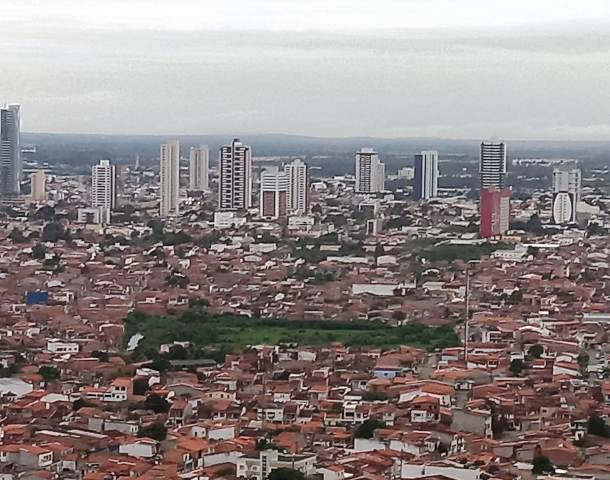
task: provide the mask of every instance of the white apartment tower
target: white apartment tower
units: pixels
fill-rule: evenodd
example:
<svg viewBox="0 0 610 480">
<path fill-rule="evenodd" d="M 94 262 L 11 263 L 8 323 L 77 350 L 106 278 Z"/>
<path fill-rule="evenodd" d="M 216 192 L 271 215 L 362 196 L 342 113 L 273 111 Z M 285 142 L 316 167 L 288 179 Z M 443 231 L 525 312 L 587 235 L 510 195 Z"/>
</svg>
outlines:
<svg viewBox="0 0 610 480">
<path fill-rule="evenodd" d="M 581 170 L 576 168 L 558 168 L 553 171 L 553 193 L 552 214 L 554 223 L 559 225 L 577 222 L 577 208 L 581 193 Z"/>
<path fill-rule="evenodd" d="M 110 223 L 112 210 L 116 207 L 116 173 L 115 166 L 112 165 L 109 160 L 100 160 L 99 164 L 92 166 L 92 173 L 91 206 L 100 210 L 100 223 L 105 224 Z"/>
<path fill-rule="evenodd" d="M 480 184 L 481 190 L 493 187 L 499 190 L 505 189 L 505 178 L 507 170 L 507 152 L 505 143 L 492 141 L 482 142 L 480 148 Z"/>
<path fill-rule="evenodd" d="M 252 207 L 252 154 L 250 146 L 242 144 L 239 139 L 234 139 L 230 145 L 226 145 L 220 148 L 219 157 L 219 168 L 220 172 L 219 187 L 219 209 L 225 211 L 229 210 L 238 211 L 246 210 Z"/>
<path fill-rule="evenodd" d="M 177 217 L 179 213 L 180 163 L 179 165 L 180 155 L 180 149 L 178 140 L 173 140 L 165 144 L 162 144 L 160 148 L 160 217 Z"/>
<path fill-rule="evenodd" d="M 209 150 L 207 146 L 201 146 L 199 147 L 191 147 L 189 159 L 189 190 L 194 191 L 205 191 L 209 189 Z"/>
<path fill-rule="evenodd" d="M 427 200 L 438 196 L 438 178 L 439 174 L 438 165 L 438 151 L 423 151 L 419 154 L 415 155 L 414 164 L 414 177 L 413 191 L 415 200 Z"/>
<path fill-rule="evenodd" d="M 30 197 L 32 202 L 43 202 L 47 200 L 46 189 L 46 175 L 44 169 L 37 169 L 34 173 L 30 175 L 31 187 L 31 193 Z"/>
<path fill-rule="evenodd" d="M 286 216 L 287 210 L 287 200 L 289 185 L 289 178 L 286 172 L 281 170 L 277 167 L 271 167 L 262 172 L 261 177 L 260 204 L 260 216 L 269 219 L 276 219 Z"/>
<path fill-rule="evenodd" d="M 382 192 L 384 190 L 385 172 L 385 167 L 384 163 L 380 161 L 377 153 L 371 148 L 362 148 L 356 155 L 355 174 L 356 180 L 355 193 L 364 193 L 366 194 Z"/>
<path fill-rule="evenodd" d="M 309 191 L 310 177 L 309 166 L 300 159 L 297 159 L 292 162 L 284 166 L 284 171 L 288 177 L 287 208 L 288 213 L 300 215 L 307 214 L 309 210 Z"/>
</svg>

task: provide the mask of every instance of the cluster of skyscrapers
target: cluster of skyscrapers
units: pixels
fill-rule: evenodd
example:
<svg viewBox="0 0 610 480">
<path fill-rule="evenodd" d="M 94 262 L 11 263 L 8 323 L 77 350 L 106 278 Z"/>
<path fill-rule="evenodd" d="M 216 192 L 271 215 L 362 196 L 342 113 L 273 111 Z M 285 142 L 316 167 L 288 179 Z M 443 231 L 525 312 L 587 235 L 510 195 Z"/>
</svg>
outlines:
<svg viewBox="0 0 610 480">
<path fill-rule="evenodd" d="M 507 148 L 504 142 L 488 141 L 480 144 L 480 237 L 486 238 L 502 235 L 509 229 L 511 190 L 504 185 L 507 169 Z M 277 219 L 290 214 L 306 214 L 309 209 L 309 192 L 310 176 L 308 164 L 298 159 L 281 167 L 267 167 L 260 176 L 259 216 L 268 219 Z M 218 203 L 219 211 L 238 212 L 253 208 L 253 182 L 252 149 L 235 138 L 231 143 L 221 147 L 219 153 L 219 180 Z M 0 108 L 0 196 L 19 196 L 22 167 L 20 131 L 20 105 L 12 104 Z M 553 170 L 552 193 L 552 220 L 559 225 L 576 223 L 581 189 L 581 172 L 578 168 L 562 166 Z M 177 217 L 180 212 L 180 145 L 176 139 L 160 146 L 160 216 L 165 217 Z M 101 160 L 92 170 L 91 207 L 100 223 L 109 223 L 112 211 L 117 204 L 116 170 L 109 160 Z M 355 155 L 355 192 L 361 194 L 375 194 L 385 191 L 385 166 L 373 148 L 362 148 Z M 424 151 L 414 156 L 413 181 L 413 196 L 415 200 L 424 201 L 438 197 L 439 160 L 437 151 Z M 190 148 L 188 190 L 193 191 L 209 191 L 209 150 L 207 146 Z M 44 170 L 40 169 L 31 175 L 31 201 L 38 202 L 46 201 L 46 178 Z"/>
<path fill-rule="evenodd" d="M 264 218 L 275 219 L 291 214 L 299 215 L 308 213 L 309 207 L 309 184 L 310 180 L 308 165 L 299 159 L 283 166 L 283 168 L 275 167 L 268 168 L 261 174 L 260 191 L 260 216 Z"/>
<path fill-rule="evenodd" d="M 509 228 L 510 214 L 510 200 L 511 192 L 505 185 L 507 159 L 505 143 L 500 142 L 482 142 L 480 149 L 480 237 L 485 238 L 497 236 L 506 232 Z M 418 201 L 425 201 L 438 197 L 439 162 L 438 151 L 428 150 L 415 155 L 414 160 L 413 183 L 413 198 Z M 384 165 L 379 159 L 377 152 L 369 148 L 363 149 L 356 153 L 355 176 L 355 189 L 357 193 L 371 194 L 383 191 L 385 171 Z M 562 218 L 568 216 L 569 202 L 570 197 L 563 194 L 558 194 L 556 210 L 561 211 Z"/>
<path fill-rule="evenodd" d="M 289 214 L 305 214 L 309 208 L 309 169 L 305 163 L 298 159 L 281 167 L 269 167 L 262 172 L 260 178 L 260 216 L 269 219 L 276 219 Z M 222 146 L 219 151 L 219 178 L 218 203 L 219 211 L 242 212 L 253 208 L 253 181 L 252 150 L 250 146 L 244 144 L 238 139 L 234 139 L 230 144 Z M 165 217 L 175 217 L 179 215 L 180 167 L 180 149 L 178 141 L 172 141 L 160 147 L 160 216 Z M 209 151 L 207 147 L 196 147 L 190 149 L 189 166 L 189 189 L 197 191 L 209 190 Z"/>
<path fill-rule="evenodd" d="M 511 189 L 506 188 L 505 181 L 507 170 L 507 151 L 505 142 L 482 142 L 480 156 L 480 237 L 485 238 L 493 237 L 504 234 L 509 229 Z M 580 169 L 568 166 L 562 166 L 553 170 L 552 185 L 553 198 L 552 203 L 552 220 L 554 224 L 559 225 L 571 224 L 577 222 L 577 212 L 581 189 L 581 173 Z"/>
<path fill-rule="evenodd" d="M 379 158 L 378 152 L 371 148 L 362 148 L 356 153 L 355 168 L 355 192 L 361 194 L 371 194 L 383 192 L 385 188 L 385 165 Z M 423 151 L 419 154 L 415 155 L 414 162 L 413 193 L 414 199 L 419 200 L 428 200 L 438 196 L 438 179 L 439 175 L 438 162 L 438 151 Z"/>
</svg>

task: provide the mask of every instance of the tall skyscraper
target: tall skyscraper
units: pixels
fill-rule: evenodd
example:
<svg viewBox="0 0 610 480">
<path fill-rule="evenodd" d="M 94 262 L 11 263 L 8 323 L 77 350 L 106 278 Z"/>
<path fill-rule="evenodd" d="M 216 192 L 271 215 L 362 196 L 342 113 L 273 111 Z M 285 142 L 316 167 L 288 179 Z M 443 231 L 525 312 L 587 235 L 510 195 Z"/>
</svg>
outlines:
<svg viewBox="0 0 610 480">
<path fill-rule="evenodd" d="M 30 197 L 32 202 L 42 202 L 46 201 L 47 197 L 46 192 L 46 176 L 45 171 L 41 169 L 37 169 L 36 172 L 30 175 L 31 187 L 31 193 Z"/>
<path fill-rule="evenodd" d="M 490 141 L 488 142 L 482 142 L 480 148 L 480 184 L 481 190 L 487 188 L 494 187 L 499 190 L 505 189 L 505 178 L 507 170 L 507 153 L 505 143 Z"/>
<path fill-rule="evenodd" d="M 193 191 L 201 191 L 208 190 L 209 186 L 209 150 L 207 146 L 202 146 L 198 147 L 191 147 L 189 161 L 189 189 Z"/>
<path fill-rule="evenodd" d="M 20 105 L 11 104 L 0 109 L 0 195 L 16 195 L 20 193 L 20 184 L 22 169 L 21 149 L 20 138 Z"/>
<path fill-rule="evenodd" d="M 511 191 L 507 189 L 500 190 L 494 187 L 481 189 L 480 200 L 480 238 L 486 238 L 495 237 L 503 234 L 509 229 L 510 215 L 510 201 Z"/>
<path fill-rule="evenodd" d="M 552 214 L 554 223 L 559 225 L 564 224 L 573 223 L 577 221 L 577 205 L 580 200 L 581 190 L 581 169 L 573 168 L 560 167 L 553 170 L 553 195 Z"/>
<path fill-rule="evenodd" d="M 356 155 L 355 169 L 356 185 L 355 189 L 356 193 L 365 193 L 365 194 L 382 192 L 384 190 L 385 172 L 385 165 L 380 161 L 377 153 L 371 148 L 362 148 Z"/>
<path fill-rule="evenodd" d="M 276 167 L 271 167 L 262 172 L 261 177 L 260 204 L 260 216 L 265 218 L 274 219 L 285 216 L 287 212 L 287 198 L 289 186 L 289 177 L 285 171 L 281 171 Z"/>
<path fill-rule="evenodd" d="M 162 144 L 160 148 L 160 217 L 177 217 L 179 214 L 179 199 L 180 177 L 180 149 L 178 140 L 173 140 L 165 144 Z"/>
<path fill-rule="evenodd" d="M 245 210 L 252 207 L 252 154 L 250 146 L 242 144 L 239 139 L 234 139 L 231 144 L 221 147 L 219 154 L 220 179 L 219 184 L 219 210 Z"/>
<path fill-rule="evenodd" d="M 438 151 L 423 151 L 419 154 L 415 155 L 414 162 L 413 196 L 417 200 L 425 200 L 437 197 L 438 193 Z"/>
<path fill-rule="evenodd" d="M 91 201 L 92 207 L 100 209 L 100 223 L 105 224 L 110 223 L 112 210 L 116 207 L 116 171 L 115 166 L 111 164 L 109 160 L 100 160 L 99 164 L 92 167 L 92 180 Z"/>
<path fill-rule="evenodd" d="M 309 195 L 310 175 L 309 166 L 300 159 L 297 159 L 292 162 L 284 166 L 284 171 L 288 177 L 287 207 L 288 213 L 301 214 L 306 214 L 309 210 Z"/>
</svg>

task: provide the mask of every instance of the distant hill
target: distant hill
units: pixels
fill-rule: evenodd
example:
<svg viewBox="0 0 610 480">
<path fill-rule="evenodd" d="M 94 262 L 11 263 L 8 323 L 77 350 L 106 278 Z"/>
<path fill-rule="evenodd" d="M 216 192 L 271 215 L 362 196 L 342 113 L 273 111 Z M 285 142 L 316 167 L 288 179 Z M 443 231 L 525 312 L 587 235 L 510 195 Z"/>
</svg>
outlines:
<svg viewBox="0 0 610 480">
<path fill-rule="evenodd" d="M 336 160 L 340 163 L 349 162 L 356 150 L 366 146 L 373 147 L 393 165 L 410 161 L 414 153 L 427 149 L 439 150 L 441 160 L 456 157 L 475 160 L 478 156 L 480 140 L 463 140 L 436 138 L 385 138 L 363 137 L 335 138 L 312 137 L 282 134 L 214 135 L 193 135 L 163 136 L 24 133 L 22 141 L 26 144 L 37 144 L 37 152 L 28 158 L 50 163 L 87 167 L 103 158 L 109 158 L 118 163 L 132 163 L 136 155 L 140 155 L 144 163 L 151 162 L 158 158 L 159 145 L 170 138 L 178 138 L 183 148 L 183 155 L 187 154 L 187 147 L 204 144 L 210 146 L 212 163 L 216 161 L 216 152 L 220 146 L 229 142 L 235 137 L 252 146 L 255 156 L 300 156 L 306 158 L 314 156 L 327 156 L 325 164 Z M 551 157 L 574 158 L 604 164 L 610 163 L 610 142 L 507 141 L 509 158 L 521 157 Z"/>
</svg>

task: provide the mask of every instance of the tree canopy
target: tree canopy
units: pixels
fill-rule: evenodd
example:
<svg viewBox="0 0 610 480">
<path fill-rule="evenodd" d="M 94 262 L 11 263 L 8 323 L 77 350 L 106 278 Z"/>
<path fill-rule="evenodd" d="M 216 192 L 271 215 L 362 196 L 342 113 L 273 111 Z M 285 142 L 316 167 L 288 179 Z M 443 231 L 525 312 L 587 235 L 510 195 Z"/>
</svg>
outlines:
<svg viewBox="0 0 610 480">
<path fill-rule="evenodd" d="M 271 471 L 268 476 L 268 480 L 305 480 L 305 475 L 300 471 L 288 468 L 278 468 Z"/>
<path fill-rule="evenodd" d="M 385 423 L 381 421 L 374 419 L 368 419 L 363 422 L 356 430 L 355 435 L 356 438 L 365 438 L 367 439 L 372 438 L 376 429 L 383 428 L 385 427 Z"/>
</svg>

